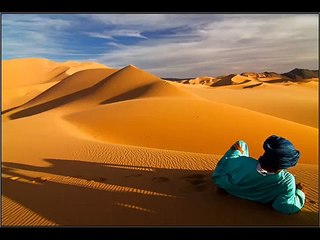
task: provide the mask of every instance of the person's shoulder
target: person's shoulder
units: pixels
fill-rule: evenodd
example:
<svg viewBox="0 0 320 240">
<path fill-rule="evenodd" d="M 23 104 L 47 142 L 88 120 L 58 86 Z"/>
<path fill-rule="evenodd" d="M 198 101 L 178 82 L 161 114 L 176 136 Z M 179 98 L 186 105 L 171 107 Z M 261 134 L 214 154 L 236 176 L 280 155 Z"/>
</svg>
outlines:
<svg viewBox="0 0 320 240">
<path fill-rule="evenodd" d="M 260 162 L 258 160 L 252 157 L 248 156 L 242 156 L 243 158 L 250 162 L 254 165 L 256 165 Z"/>
<path fill-rule="evenodd" d="M 251 157 L 245 156 L 240 156 L 238 161 L 239 165 L 240 165 L 245 168 L 256 169 L 258 162 L 257 160 Z"/>
<path fill-rule="evenodd" d="M 287 178 L 293 179 L 292 178 L 294 179 L 294 175 L 288 171 L 286 170 L 282 170 L 283 175 Z"/>
<path fill-rule="evenodd" d="M 295 179 L 294 175 L 289 172 L 286 170 L 282 170 L 282 174 L 284 179 L 287 184 L 295 184 Z"/>
</svg>

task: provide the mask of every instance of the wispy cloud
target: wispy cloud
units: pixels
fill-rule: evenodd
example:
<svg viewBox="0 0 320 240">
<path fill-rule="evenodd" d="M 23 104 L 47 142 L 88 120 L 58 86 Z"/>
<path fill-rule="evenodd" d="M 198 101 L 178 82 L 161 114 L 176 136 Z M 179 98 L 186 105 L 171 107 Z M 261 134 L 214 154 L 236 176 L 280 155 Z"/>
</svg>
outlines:
<svg viewBox="0 0 320 240">
<path fill-rule="evenodd" d="M 142 35 L 141 32 L 135 30 L 127 29 L 116 29 L 110 31 L 101 33 L 99 32 L 84 32 L 84 34 L 88 35 L 88 36 L 97 38 L 108 39 L 117 40 L 113 37 L 132 37 L 139 38 L 148 39 L 147 37 Z"/>
<path fill-rule="evenodd" d="M 40 15 L 18 14 L 10 15 L 12 14 L 3 14 L 3 54 L 8 57 L 26 57 L 30 56 L 37 57 L 43 57 L 43 55 L 63 54 L 67 53 L 63 41 L 66 37 L 64 30 L 70 28 L 72 25 L 71 21 L 65 20 L 53 15 Z"/>
<path fill-rule="evenodd" d="M 83 14 L 82 17 L 93 20 L 102 24 L 106 26 L 112 26 L 129 29 L 134 29 L 141 32 L 146 31 L 156 31 L 166 29 L 172 29 L 182 27 L 187 27 L 200 26 L 209 22 L 216 21 L 223 18 L 223 15 L 219 14 Z"/>
<path fill-rule="evenodd" d="M 184 77 L 199 75 L 218 75 L 232 72 L 251 71 L 275 71 L 282 72 L 287 71 L 294 67 L 317 68 L 318 60 L 318 15 L 256 15 L 252 16 L 244 15 L 233 16 L 227 15 L 221 19 L 188 29 L 188 34 L 193 37 L 182 40 L 172 35 L 168 38 L 151 39 L 133 46 L 124 46 L 120 49 L 113 49 L 101 57 L 95 60 L 119 67 L 132 63 L 142 68 L 161 76 Z"/>
<path fill-rule="evenodd" d="M 140 38 L 149 39 L 145 36 L 143 36 L 141 32 L 135 30 L 129 29 L 118 29 L 110 31 L 110 34 L 113 36 L 131 37 L 135 37 Z"/>
<path fill-rule="evenodd" d="M 103 33 L 95 32 L 84 32 L 84 34 L 88 35 L 90 37 L 105 39 L 115 39 L 111 36 L 113 35 Z"/>
<path fill-rule="evenodd" d="M 317 69 L 318 65 L 318 14 L 256 14 L 252 15 L 242 14 L 80 14 L 73 14 L 13 15 L 3 14 L 3 50 L 5 58 L 22 57 L 45 57 L 55 60 L 74 60 L 97 61 L 118 68 L 132 64 L 163 77 L 186 77 L 202 75 L 219 75 L 232 72 L 255 71 L 271 71 L 284 72 L 296 67 Z"/>
<path fill-rule="evenodd" d="M 84 45 L 80 36 L 84 26 L 85 26 L 83 19 L 77 15 L 59 14 L 2 14 L 2 32 L 3 54 L 4 59 L 33 57 L 46 58 L 57 61 L 74 60 L 85 60 L 90 57 L 101 55 L 102 51 L 98 52 L 93 50 L 100 48 L 99 46 L 94 46 L 88 49 Z"/>
</svg>

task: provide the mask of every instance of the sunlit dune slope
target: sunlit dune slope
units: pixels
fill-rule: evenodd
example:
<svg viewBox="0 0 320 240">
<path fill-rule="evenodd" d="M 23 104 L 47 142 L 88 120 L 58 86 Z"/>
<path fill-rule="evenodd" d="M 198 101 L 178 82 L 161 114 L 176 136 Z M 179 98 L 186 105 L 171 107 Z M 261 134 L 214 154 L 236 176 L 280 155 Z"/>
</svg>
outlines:
<svg viewBox="0 0 320 240">
<path fill-rule="evenodd" d="M 262 143 L 270 134 L 276 134 L 290 138 L 303 153 L 301 162 L 314 164 L 318 162 L 317 129 L 244 109 L 223 104 L 206 102 L 192 97 L 176 99 L 164 98 L 159 99 L 137 100 L 108 104 L 66 116 L 67 119 L 95 138 L 109 142 L 124 144 L 195 152 L 223 154 L 234 141 L 242 139 L 250 143 L 252 156 L 258 157 L 263 152 Z"/>
<path fill-rule="evenodd" d="M 45 91 L 27 103 L 23 106 L 24 108 L 35 105 L 39 105 L 45 103 L 49 103 L 50 101 L 72 95 L 72 94 L 79 93 L 77 98 L 80 98 L 86 95 L 86 90 L 107 77 L 117 71 L 116 69 L 105 69 L 94 69 L 84 70 L 77 72 L 61 81 L 57 84 L 51 88 Z"/>
<path fill-rule="evenodd" d="M 105 65 L 99 63 L 93 62 L 82 62 L 69 61 L 61 63 L 64 66 L 68 67 L 68 70 L 65 72 L 69 75 L 73 75 L 71 74 L 84 70 L 89 69 L 106 68 L 110 68 Z"/>
<path fill-rule="evenodd" d="M 137 98 L 168 96 L 175 97 L 184 96 L 189 96 L 190 94 L 151 74 L 141 70 L 131 65 L 119 70 L 113 69 L 92 69 L 80 71 L 61 81 L 57 84 L 44 92 L 19 108 L 10 113 L 13 117 L 15 112 L 19 112 L 23 111 L 28 115 L 43 112 L 52 109 L 68 105 L 71 112 L 77 109 L 84 109 L 101 104 Z"/>
<path fill-rule="evenodd" d="M 2 109 L 5 110 L 21 105 L 32 99 L 49 88 L 73 74 L 79 71 L 89 69 L 104 69 L 108 70 L 109 68 L 101 64 L 89 62 L 79 63 L 81 62 L 70 62 L 58 63 L 46 59 L 28 58 L 24 59 L 2 60 L 2 79 L 10 79 L 10 81 L 2 81 L 2 86 L 3 100 Z"/>
<path fill-rule="evenodd" d="M 12 108 L 17 107 L 25 103 L 34 98 L 46 90 L 58 83 L 59 81 L 55 82 L 52 82 L 32 85 L 23 87 L 19 87 L 11 89 L 3 89 L 2 91 L 3 95 L 2 100 L 2 109 L 3 111 L 8 110 Z"/>
<path fill-rule="evenodd" d="M 239 106 L 251 110 L 263 113 L 306 125 L 311 127 L 318 128 L 318 110 L 319 106 L 318 99 L 318 81 L 312 80 L 299 83 L 264 83 L 251 87 L 247 87 L 260 83 L 250 81 L 242 84 L 215 88 L 208 88 L 200 86 L 196 87 L 180 84 L 181 88 L 192 93 L 211 101 L 229 104 L 233 106 Z"/>
<path fill-rule="evenodd" d="M 11 89 L 19 87 L 24 87 L 29 86 L 34 84 L 38 84 L 45 83 L 51 81 L 59 75 L 64 73 L 69 67 L 61 65 L 60 64 L 46 59 L 36 59 L 38 58 L 32 59 L 22 59 L 2 60 L 2 75 L 3 79 L 10 79 L 10 81 L 3 81 L 2 84 L 3 89 Z"/>
</svg>

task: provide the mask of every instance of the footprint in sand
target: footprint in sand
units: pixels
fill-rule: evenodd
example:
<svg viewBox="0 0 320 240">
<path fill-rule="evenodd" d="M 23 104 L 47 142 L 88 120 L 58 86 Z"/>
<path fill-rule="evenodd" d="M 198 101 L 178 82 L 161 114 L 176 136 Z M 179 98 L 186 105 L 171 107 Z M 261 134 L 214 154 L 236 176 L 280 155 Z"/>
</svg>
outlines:
<svg viewBox="0 0 320 240">
<path fill-rule="evenodd" d="M 169 178 L 167 177 L 154 177 L 153 176 L 152 181 L 157 182 L 165 182 L 169 181 Z"/>
<path fill-rule="evenodd" d="M 82 179 L 85 177 L 81 175 L 74 175 L 76 176 L 72 176 L 70 177 Z"/>
<path fill-rule="evenodd" d="M 95 177 L 91 179 L 87 179 L 87 181 L 92 182 L 104 182 L 108 179 L 104 177 Z"/>
<path fill-rule="evenodd" d="M 309 200 L 309 203 L 314 204 L 316 204 L 316 202 L 312 200 Z"/>
<path fill-rule="evenodd" d="M 143 175 L 141 174 L 133 174 L 125 176 L 125 178 L 134 177 L 139 177 Z"/>
<path fill-rule="evenodd" d="M 32 182 L 35 183 L 35 182 L 40 183 L 48 181 L 50 178 L 48 177 L 35 177 L 37 178 L 33 178 Z"/>
<path fill-rule="evenodd" d="M 95 180 L 95 181 L 100 182 L 104 182 L 108 179 L 107 178 L 103 177 L 97 177 Z"/>
<path fill-rule="evenodd" d="M 206 175 L 200 174 L 193 174 L 191 175 L 190 175 L 183 177 L 183 179 L 190 183 L 194 186 L 195 186 L 198 191 L 203 191 L 207 188 L 207 184 Z"/>
<path fill-rule="evenodd" d="M 10 181 L 11 180 L 15 181 L 21 178 L 17 177 L 9 177 Z"/>
</svg>

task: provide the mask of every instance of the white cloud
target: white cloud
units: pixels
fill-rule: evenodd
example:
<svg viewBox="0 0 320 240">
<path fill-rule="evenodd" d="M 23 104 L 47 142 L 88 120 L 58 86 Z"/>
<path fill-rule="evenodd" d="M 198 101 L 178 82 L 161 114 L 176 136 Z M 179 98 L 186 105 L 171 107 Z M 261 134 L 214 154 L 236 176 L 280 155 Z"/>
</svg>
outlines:
<svg viewBox="0 0 320 240">
<path fill-rule="evenodd" d="M 97 32 L 84 32 L 84 34 L 88 35 L 88 36 L 96 38 L 109 39 L 113 39 L 112 35 L 108 34 L 101 33 Z"/>
<path fill-rule="evenodd" d="M 53 59 L 62 58 L 72 60 L 79 60 L 96 61 L 118 68 L 132 64 L 162 77 L 191 77 L 201 75 L 211 75 L 216 76 L 232 72 L 255 71 L 269 71 L 284 72 L 296 67 L 318 69 L 318 15 L 314 14 L 210 14 L 97 14 L 65 15 L 45 14 L 41 15 L 27 14 L 3 14 L 3 51 L 7 57 L 38 57 L 49 56 Z M 132 42 L 128 41 L 124 42 L 119 37 L 131 37 L 140 38 L 140 41 Z M 105 43 L 98 43 L 93 38 L 106 39 Z M 96 53 L 90 54 L 94 48 Z M 90 46 L 90 41 L 95 42 Z"/>
<path fill-rule="evenodd" d="M 284 72 L 296 67 L 318 69 L 318 15 L 253 15 L 239 15 L 231 16 L 227 15 L 218 21 L 213 21 L 193 28 L 186 34 L 193 37 L 184 39 L 173 35 L 168 38 L 147 40 L 134 46 L 123 46 L 119 49 L 115 48 L 96 60 L 110 66 L 121 67 L 129 64 L 133 64 L 141 68 L 163 77 L 187 77 L 199 75 L 217 75 L 229 73 L 231 69 L 237 69 L 237 72 L 248 71 L 273 71 Z M 113 18 L 108 22 L 117 22 L 122 24 L 133 21 L 133 17 L 125 18 L 121 20 Z M 152 25 L 148 22 L 138 28 L 141 32 L 145 26 L 146 30 Z M 163 26 L 167 26 L 162 18 L 158 17 L 154 21 L 162 21 Z M 143 21 L 138 17 L 135 23 Z"/>
<path fill-rule="evenodd" d="M 155 31 L 165 29 L 175 28 L 189 26 L 187 27 L 198 26 L 221 18 L 224 16 L 217 14 L 176 14 L 172 13 L 170 14 L 81 14 L 82 17 L 88 18 L 106 25 L 111 26 L 118 26 L 122 28 L 124 27 L 128 29 L 132 28 L 140 32 L 145 31 Z"/>
<path fill-rule="evenodd" d="M 116 29 L 118 30 L 114 30 L 110 31 L 110 34 L 113 36 L 119 36 L 130 37 L 134 37 L 148 39 L 145 35 L 144 37 L 141 32 L 135 30 L 127 29 Z"/>
<path fill-rule="evenodd" d="M 80 29 L 85 26 L 78 15 L 58 14 L 2 14 L 2 33 L 3 55 L 5 59 L 18 58 L 26 58 L 31 57 L 46 58 L 57 61 L 72 60 L 85 61 L 86 59 L 94 56 L 97 57 L 103 54 L 95 53 L 94 55 L 88 51 L 84 51 L 85 47 L 80 44 L 76 47 L 74 45 L 78 39 L 74 34 Z"/>
<path fill-rule="evenodd" d="M 139 38 L 148 39 L 147 37 L 142 35 L 141 32 L 135 30 L 127 29 L 114 29 L 116 30 L 111 30 L 107 32 L 99 33 L 101 32 L 85 32 L 83 33 L 91 37 L 106 39 L 110 39 L 115 40 L 114 36 L 115 37 L 120 37 L 118 36 L 125 37 L 134 37 Z"/>
<path fill-rule="evenodd" d="M 30 28 L 34 29 L 47 31 L 48 30 L 61 30 L 67 28 L 71 26 L 71 24 L 70 20 L 63 19 L 62 20 L 61 15 L 45 14 L 41 15 L 29 14 L 4 14 L 2 15 L 3 21 L 3 23 L 5 27 L 13 28 L 26 29 L 30 29 Z"/>
<path fill-rule="evenodd" d="M 3 52 L 8 57 L 43 57 L 43 55 L 51 55 L 58 54 L 65 55 L 68 51 L 63 44 L 63 40 L 65 37 L 65 30 L 71 27 L 71 21 L 59 18 L 57 15 L 45 15 L 23 14 L 3 14 L 3 31 L 2 41 L 3 43 Z"/>
</svg>

